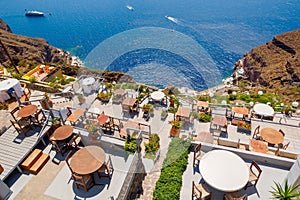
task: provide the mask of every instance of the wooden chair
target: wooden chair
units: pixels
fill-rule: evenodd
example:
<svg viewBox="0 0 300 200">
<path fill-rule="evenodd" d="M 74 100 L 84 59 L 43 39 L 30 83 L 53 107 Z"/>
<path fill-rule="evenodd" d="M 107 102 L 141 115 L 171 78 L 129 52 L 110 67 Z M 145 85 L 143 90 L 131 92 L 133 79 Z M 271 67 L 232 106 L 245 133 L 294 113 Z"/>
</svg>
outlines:
<svg viewBox="0 0 300 200">
<path fill-rule="evenodd" d="M 253 134 L 252 139 L 261 140 L 262 140 L 262 139 L 259 133 L 260 127 L 260 125 L 256 127 Z"/>
<path fill-rule="evenodd" d="M 53 149 L 57 152 L 59 152 L 63 157 L 64 153 L 66 153 L 68 149 L 68 148 L 67 144 L 66 144 L 62 142 L 56 142 L 55 140 L 51 140 L 51 139 L 49 140 L 52 146 L 51 149 Z"/>
<path fill-rule="evenodd" d="M 42 109 L 40 109 L 40 111 L 39 109 L 33 118 L 32 117 L 33 122 L 37 123 L 41 128 L 46 121 L 46 116 Z"/>
<path fill-rule="evenodd" d="M 251 184 L 254 180 L 254 182 L 253 186 L 255 187 L 259 179 L 262 172 L 261 168 L 258 165 L 255 161 L 252 161 L 252 162 L 249 169 L 250 170 L 248 183 L 246 185 L 244 189 L 248 189 L 246 188 L 252 186 Z"/>
<path fill-rule="evenodd" d="M 109 155 L 108 161 L 102 165 L 100 169 L 97 171 L 99 178 L 101 178 L 101 174 L 104 174 L 104 176 L 109 178 L 110 180 L 114 170 L 112 163 L 111 157 Z"/>
<path fill-rule="evenodd" d="M 10 113 L 15 121 L 18 121 L 20 119 L 16 116 L 16 112 L 17 112 L 21 109 L 18 107 L 14 107 L 16 108 L 12 109 Z"/>
<path fill-rule="evenodd" d="M 194 180 L 192 183 L 192 199 L 196 198 L 197 200 L 206 199 L 211 199 L 211 191 L 203 184 L 201 184 L 195 185 Z"/>
<path fill-rule="evenodd" d="M 289 141 L 288 143 L 287 143 L 284 145 L 283 145 L 282 149 L 286 150 L 290 143 Z"/>
<path fill-rule="evenodd" d="M 73 148 L 77 150 L 81 148 L 79 147 L 83 145 L 80 145 L 81 141 L 81 138 L 79 133 L 74 133 L 73 136 L 67 144 L 69 148 L 69 149 L 73 149 Z"/>
<path fill-rule="evenodd" d="M 4 169 L 2 165 L 0 163 L 0 175 L 4 170 Z"/>
<path fill-rule="evenodd" d="M 84 189 L 87 193 L 89 189 L 95 185 L 94 179 L 93 179 L 92 175 L 86 175 L 82 176 L 74 173 L 72 173 L 72 178 L 75 184 L 77 189 L 79 189 L 79 187 L 85 188 Z"/>
<path fill-rule="evenodd" d="M 241 196 L 236 192 L 232 192 L 234 193 L 227 193 L 224 195 L 224 199 L 227 200 L 247 200 L 247 194 L 245 194 Z"/>
<path fill-rule="evenodd" d="M 194 149 L 193 164 L 194 167 L 196 163 L 196 160 L 198 165 L 199 163 L 199 162 L 201 159 L 203 155 L 201 155 L 201 143 L 199 143 Z"/>
<path fill-rule="evenodd" d="M 19 134 L 24 134 L 26 137 L 26 135 L 31 129 L 31 127 L 25 124 L 21 124 L 17 121 L 14 121 L 10 120 L 11 123 L 14 127 L 18 133 Z"/>
<path fill-rule="evenodd" d="M 284 138 L 285 136 L 285 134 L 280 128 L 279 131 L 283 136 Z"/>
</svg>

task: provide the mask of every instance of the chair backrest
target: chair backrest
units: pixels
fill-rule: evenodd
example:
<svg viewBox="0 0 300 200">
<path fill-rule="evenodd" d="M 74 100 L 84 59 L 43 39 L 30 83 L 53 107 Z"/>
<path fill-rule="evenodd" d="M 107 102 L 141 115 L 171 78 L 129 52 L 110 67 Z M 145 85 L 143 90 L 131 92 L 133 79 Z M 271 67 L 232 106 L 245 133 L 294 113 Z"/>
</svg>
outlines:
<svg viewBox="0 0 300 200">
<path fill-rule="evenodd" d="M 20 110 L 20 108 L 18 107 L 14 107 L 16 108 L 12 109 L 10 113 L 15 121 L 17 121 L 17 117 L 15 115 L 16 112 Z"/>
<path fill-rule="evenodd" d="M 283 136 L 284 138 L 285 134 L 280 128 L 279 131 Z"/>
<path fill-rule="evenodd" d="M 80 134 L 78 133 L 73 133 L 74 135 L 70 141 L 69 140 L 68 144 L 70 147 L 72 146 L 76 147 L 74 148 L 76 149 L 80 148 L 78 147 L 79 145 L 80 139 L 81 141 Z"/>
<path fill-rule="evenodd" d="M 252 139 L 256 139 L 258 134 L 259 134 L 260 126 L 259 124 L 255 129 L 253 134 Z"/>
<path fill-rule="evenodd" d="M 63 155 L 63 151 L 62 150 L 58 144 L 55 140 L 50 140 L 52 139 L 49 140 L 52 145 L 52 146 L 55 150 L 56 151 L 60 153 L 62 155 Z"/>
<path fill-rule="evenodd" d="M 286 150 L 290 143 L 289 141 L 288 143 L 286 143 L 283 147 L 284 150 Z"/>
<path fill-rule="evenodd" d="M 43 111 L 42 109 L 39 109 L 35 115 L 36 120 L 39 121 L 45 121 L 46 120 L 46 116 Z"/>
<path fill-rule="evenodd" d="M 250 171 L 257 176 L 257 178 L 258 180 L 260 176 L 262 172 L 262 171 L 258 164 L 254 161 L 253 160 L 250 166 Z"/>
<path fill-rule="evenodd" d="M 71 150 L 67 155 L 65 160 L 67 165 L 69 168 L 72 174 L 74 173 L 71 168 L 70 166 L 70 162 L 69 162 L 73 154 L 73 153 Z"/>
<path fill-rule="evenodd" d="M 202 191 L 198 189 L 195 183 L 194 182 L 193 180 L 192 185 L 192 196 L 194 197 L 196 194 L 197 199 L 202 199 Z M 197 192 L 194 191 L 197 190 Z"/>
<path fill-rule="evenodd" d="M 109 157 L 107 161 L 106 165 L 108 169 L 110 174 L 113 173 L 114 169 L 111 158 L 110 154 Z"/>
</svg>

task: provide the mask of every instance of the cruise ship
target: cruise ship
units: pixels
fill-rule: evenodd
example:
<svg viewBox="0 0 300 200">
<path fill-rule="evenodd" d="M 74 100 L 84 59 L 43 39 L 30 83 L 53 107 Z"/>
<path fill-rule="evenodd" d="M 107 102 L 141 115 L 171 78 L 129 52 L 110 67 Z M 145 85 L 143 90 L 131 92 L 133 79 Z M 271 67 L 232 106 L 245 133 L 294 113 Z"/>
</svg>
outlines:
<svg viewBox="0 0 300 200">
<path fill-rule="evenodd" d="M 34 17 L 39 16 L 44 16 L 44 13 L 39 11 L 27 11 L 25 14 L 25 16 L 36 16 Z"/>
</svg>

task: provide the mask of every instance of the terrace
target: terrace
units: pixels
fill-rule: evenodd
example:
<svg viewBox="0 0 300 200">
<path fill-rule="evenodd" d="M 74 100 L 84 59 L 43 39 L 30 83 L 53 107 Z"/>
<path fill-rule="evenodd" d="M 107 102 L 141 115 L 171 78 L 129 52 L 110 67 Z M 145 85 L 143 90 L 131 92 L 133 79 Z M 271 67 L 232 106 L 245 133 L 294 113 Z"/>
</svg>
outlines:
<svg viewBox="0 0 300 200">
<path fill-rule="evenodd" d="M 140 186 L 144 176 L 148 174 L 142 185 L 144 189 L 141 199 L 149 197 L 146 188 L 150 185 L 154 185 L 151 179 L 147 179 L 151 174 L 160 172 L 162 162 L 165 157 L 169 143 L 172 139 L 169 135 L 171 127 L 169 121 L 173 120 L 175 114 L 170 113 L 164 120 L 161 115 L 162 111 L 167 109 L 170 105 L 170 101 L 154 102 L 150 96 L 144 96 L 135 110 L 123 110 L 122 101 L 112 102 L 112 100 L 106 102 L 95 99 L 101 87 L 101 93 L 104 87 L 99 86 L 88 92 L 84 95 L 85 103 L 80 103 L 77 97 L 73 96 L 72 101 L 64 100 L 65 96 L 49 95 L 54 103 L 51 112 L 57 117 L 61 118 L 63 124 L 71 124 L 75 133 L 80 133 L 81 140 L 87 145 L 91 141 L 90 134 L 87 130 L 87 119 L 98 124 L 99 137 L 92 143 L 101 146 L 105 153 L 106 158 L 111 157 L 114 168 L 114 172 L 111 179 L 98 177 L 97 174 L 93 174 L 96 184 L 86 192 L 82 189 L 77 189 L 65 160 L 67 153 L 61 155 L 52 149 L 48 138 L 43 136 L 46 145 L 41 142 L 36 142 L 32 147 L 40 148 L 45 153 L 50 155 L 50 160 L 37 175 L 28 174 L 25 170 L 21 173 L 16 170 L 11 172 L 9 176 L 2 179 L 9 187 L 12 192 L 10 199 L 25 199 L 34 195 L 39 199 L 105 199 L 116 198 L 125 199 L 137 192 L 131 192 L 129 185 L 138 184 L 131 181 L 139 179 Z M 218 138 L 245 145 L 249 147 L 251 139 L 257 126 L 261 129 L 268 127 L 284 130 L 285 134 L 283 144 L 290 142 L 286 150 L 297 156 L 300 152 L 299 142 L 299 121 L 297 117 L 287 117 L 280 113 L 275 113 L 273 120 L 251 118 L 251 133 L 238 132 L 238 127 L 231 124 L 232 120 L 228 119 L 225 130 L 220 130 L 220 137 L 213 135 L 214 129 L 209 122 L 201 122 L 192 117 L 185 117 L 179 136 L 183 138 L 192 138 L 203 132 L 209 132 L 213 137 L 212 143 L 202 142 L 202 152 L 209 152 L 213 149 L 223 149 L 231 151 L 238 155 L 249 165 L 254 159 L 262 169 L 263 173 L 255 189 L 251 187 L 246 190 L 249 199 L 270 199 L 270 191 L 274 180 L 281 183 L 288 175 L 293 163 L 300 162 L 292 158 L 255 152 L 249 149 L 240 149 L 229 146 L 218 144 Z M 144 158 L 145 150 L 142 144 L 141 154 L 124 152 L 125 139 L 121 137 L 121 130 L 129 121 L 133 121 L 140 125 L 131 128 L 141 131 L 140 137 L 142 142 L 148 142 L 150 134 L 157 133 L 160 137 L 160 148 L 159 155 L 155 160 Z M 197 167 L 193 167 L 193 151 L 189 155 L 187 168 L 183 175 L 183 182 L 180 195 L 182 199 L 191 199 L 192 180 L 198 183 L 202 178 Z M 205 110 L 203 112 L 212 113 L 212 117 L 219 116 L 226 116 L 226 108 L 222 106 L 210 106 L 209 111 Z M 149 120 L 144 119 L 142 109 L 144 104 L 153 104 Z M 39 97 L 43 92 L 33 91 L 31 98 L 32 104 L 40 108 Z M 139 95 L 137 90 L 124 88 L 125 96 L 138 99 Z M 191 112 L 196 111 L 195 106 L 184 98 L 180 99 L 182 107 L 188 108 Z M 72 114 L 77 109 L 83 109 L 84 113 L 80 114 L 71 122 L 67 107 L 71 108 Z M 211 188 L 213 195 L 213 199 L 220 199 L 224 193 Z M 1 134 L 0 139 L 7 134 L 17 134 L 11 126 L 2 136 Z M 109 117 L 102 124 L 98 118 L 101 113 Z M 269 146 L 267 151 L 274 152 L 277 148 Z M 144 170 L 133 173 L 132 171 L 140 167 Z M 196 138 L 192 143 L 196 144 L 200 142 Z M 110 122 L 119 127 L 115 129 Z M 126 134 L 131 131 L 125 130 Z"/>
</svg>

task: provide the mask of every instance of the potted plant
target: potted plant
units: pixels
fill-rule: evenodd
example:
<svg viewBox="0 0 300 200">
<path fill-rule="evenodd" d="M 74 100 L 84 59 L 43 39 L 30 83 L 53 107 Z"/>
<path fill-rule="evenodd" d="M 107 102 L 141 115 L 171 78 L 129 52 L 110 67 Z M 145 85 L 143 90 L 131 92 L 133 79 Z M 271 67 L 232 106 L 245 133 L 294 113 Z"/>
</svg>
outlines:
<svg viewBox="0 0 300 200">
<path fill-rule="evenodd" d="M 297 192 L 298 189 L 300 185 L 297 185 L 293 187 L 290 184 L 289 186 L 287 180 L 285 180 L 284 185 L 284 187 L 283 187 L 278 183 L 274 182 L 276 186 L 276 188 L 272 186 L 273 191 L 270 191 L 275 199 L 284 200 L 288 200 L 297 199 L 297 197 L 300 197 L 300 193 Z"/>
<path fill-rule="evenodd" d="M 237 129 L 239 132 L 243 132 L 249 134 L 247 133 L 251 133 L 251 124 L 248 123 L 243 121 L 238 121 L 237 124 Z"/>
<path fill-rule="evenodd" d="M 170 136 L 175 137 L 175 136 L 179 136 L 180 130 L 181 132 L 182 123 L 180 121 L 176 120 L 173 120 L 169 122 L 172 126 L 170 133 Z"/>
<path fill-rule="evenodd" d="M 161 113 L 161 120 L 165 120 L 166 119 L 168 115 L 168 111 L 164 109 L 163 109 Z"/>
<path fill-rule="evenodd" d="M 83 94 L 78 94 L 77 96 L 79 103 L 80 104 L 84 104 L 85 102 L 85 98 Z"/>
<path fill-rule="evenodd" d="M 108 102 L 110 99 L 112 94 L 110 93 L 112 92 L 104 91 L 100 93 L 99 93 L 97 97 L 99 97 L 97 98 L 103 102 Z"/>
<path fill-rule="evenodd" d="M 284 114 L 289 115 L 290 115 L 291 111 L 292 111 L 292 107 L 290 105 L 286 105 L 284 108 Z"/>
<path fill-rule="evenodd" d="M 52 128 L 55 130 L 59 127 L 61 126 L 61 122 L 59 118 L 54 117 L 54 119 L 53 117 L 50 121 L 52 124 Z"/>
<path fill-rule="evenodd" d="M 43 96 L 44 96 L 44 99 L 41 100 L 41 104 L 42 108 L 48 110 L 53 107 L 53 103 L 49 96 L 49 94 L 45 92 Z M 48 106 L 47 104 L 48 102 Z"/>
</svg>

